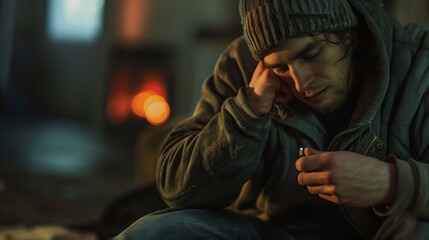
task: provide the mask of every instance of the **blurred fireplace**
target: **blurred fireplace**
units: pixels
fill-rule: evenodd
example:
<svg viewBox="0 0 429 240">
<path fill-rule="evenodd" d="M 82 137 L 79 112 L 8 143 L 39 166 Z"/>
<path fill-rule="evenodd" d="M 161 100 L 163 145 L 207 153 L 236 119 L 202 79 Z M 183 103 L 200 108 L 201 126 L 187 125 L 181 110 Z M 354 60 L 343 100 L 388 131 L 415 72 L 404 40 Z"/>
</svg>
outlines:
<svg viewBox="0 0 429 240">
<path fill-rule="evenodd" d="M 173 78 L 172 69 L 172 60 L 173 54 L 168 49 L 159 47 L 146 47 L 138 49 L 132 48 L 118 48 L 113 51 L 109 72 L 105 103 L 105 120 L 110 131 L 123 131 L 133 134 L 141 128 L 147 125 L 161 126 L 166 123 L 171 116 L 171 106 Z"/>
</svg>

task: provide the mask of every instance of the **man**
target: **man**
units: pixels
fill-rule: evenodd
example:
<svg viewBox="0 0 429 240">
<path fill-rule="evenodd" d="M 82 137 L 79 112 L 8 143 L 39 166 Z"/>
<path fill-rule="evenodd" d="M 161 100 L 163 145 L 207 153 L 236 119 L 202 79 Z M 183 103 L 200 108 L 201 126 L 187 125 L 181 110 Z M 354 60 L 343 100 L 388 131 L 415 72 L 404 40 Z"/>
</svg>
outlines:
<svg viewBox="0 0 429 240">
<path fill-rule="evenodd" d="M 414 25 L 402 30 L 399 24 L 384 13 L 381 0 L 240 0 L 240 10 L 245 36 L 233 42 L 220 58 L 213 74 L 204 84 L 201 99 L 193 116 L 177 125 L 168 136 L 161 151 L 157 177 L 158 188 L 163 199 L 174 209 L 152 214 L 141 219 L 121 234 L 118 238 L 135 239 L 150 237 L 196 239 L 360 239 L 424 238 L 428 234 L 429 195 L 429 30 Z M 303 156 L 299 156 L 299 148 L 305 148 Z"/>
</svg>

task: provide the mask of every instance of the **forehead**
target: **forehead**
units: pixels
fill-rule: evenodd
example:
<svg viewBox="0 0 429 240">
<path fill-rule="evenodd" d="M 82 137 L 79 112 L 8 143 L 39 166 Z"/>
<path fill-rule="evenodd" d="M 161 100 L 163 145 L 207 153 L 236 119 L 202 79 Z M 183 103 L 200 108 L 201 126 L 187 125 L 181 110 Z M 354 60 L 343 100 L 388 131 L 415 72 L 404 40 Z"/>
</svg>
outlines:
<svg viewBox="0 0 429 240">
<path fill-rule="evenodd" d="M 324 39 L 323 34 L 318 34 L 320 35 L 291 38 L 287 40 L 275 48 L 275 50 L 268 54 L 263 58 L 264 63 L 268 65 L 277 64 L 278 62 L 282 62 L 286 60 L 291 61 L 293 57 L 297 55 L 304 50 L 322 39 Z"/>
</svg>

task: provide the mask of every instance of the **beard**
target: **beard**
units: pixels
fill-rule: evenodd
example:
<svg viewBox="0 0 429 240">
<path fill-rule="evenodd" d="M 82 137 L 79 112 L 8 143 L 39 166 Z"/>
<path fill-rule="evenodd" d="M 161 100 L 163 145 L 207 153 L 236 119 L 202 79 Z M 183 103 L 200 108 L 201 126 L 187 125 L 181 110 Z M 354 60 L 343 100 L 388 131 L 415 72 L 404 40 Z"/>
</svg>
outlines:
<svg viewBox="0 0 429 240">
<path fill-rule="evenodd" d="M 313 110 L 320 114 L 327 114 L 333 112 L 343 106 L 347 98 L 347 91 L 345 91 L 337 90 L 337 91 L 330 93 L 330 99 L 327 99 L 318 106 L 310 106 L 314 109 Z"/>
<path fill-rule="evenodd" d="M 316 105 L 309 104 L 312 109 L 316 112 L 320 114 L 326 114 L 331 113 L 337 110 L 342 107 L 345 103 L 350 94 L 350 93 L 356 84 L 353 84 L 357 81 L 353 81 L 351 68 L 347 69 L 347 73 L 343 75 L 344 77 L 341 82 L 342 84 L 332 87 L 328 88 L 327 94 L 322 102 Z"/>
</svg>

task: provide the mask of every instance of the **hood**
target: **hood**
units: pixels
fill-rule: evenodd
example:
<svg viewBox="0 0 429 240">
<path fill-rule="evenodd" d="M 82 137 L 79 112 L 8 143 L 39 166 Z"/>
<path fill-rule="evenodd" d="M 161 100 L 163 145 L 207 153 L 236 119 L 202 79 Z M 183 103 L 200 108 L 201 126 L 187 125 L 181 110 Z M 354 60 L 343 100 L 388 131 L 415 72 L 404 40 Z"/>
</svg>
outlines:
<svg viewBox="0 0 429 240">
<path fill-rule="evenodd" d="M 396 30 L 398 23 L 384 11 L 381 0 L 348 0 L 359 19 L 367 27 L 373 38 L 375 53 L 375 62 L 368 65 L 368 70 L 364 70 L 360 92 L 355 111 L 350 121 L 349 128 L 369 126 L 380 108 L 386 95 L 389 86 L 390 70 L 394 33 L 394 27 Z M 309 120 L 311 124 L 317 125 L 319 129 L 324 129 L 319 124 L 312 110 L 308 107 L 298 104 L 295 106 L 286 106 L 285 112 L 278 117 L 283 120 L 283 122 L 289 125 L 294 126 L 301 124 L 301 119 L 305 119 Z M 277 112 L 283 111 L 281 106 L 276 106 Z M 294 118 L 298 115 L 304 118 Z M 376 67 L 373 69 L 374 63 Z"/>
<path fill-rule="evenodd" d="M 369 74 L 373 77 L 363 79 L 363 83 L 361 87 L 361 93 L 358 102 L 356 110 L 351 120 L 350 125 L 353 126 L 361 126 L 370 123 L 379 109 L 385 97 L 389 83 L 390 75 L 390 61 L 392 53 L 393 39 L 393 30 L 394 22 L 390 16 L 386 14 L 383 8 L 383 4 L 381 0 L 348 0 L 351 6 L 364 22 L 372 34 L 375 41 L 376 57 L 376 70 L 375 74 Z"/>
</svg>

